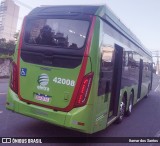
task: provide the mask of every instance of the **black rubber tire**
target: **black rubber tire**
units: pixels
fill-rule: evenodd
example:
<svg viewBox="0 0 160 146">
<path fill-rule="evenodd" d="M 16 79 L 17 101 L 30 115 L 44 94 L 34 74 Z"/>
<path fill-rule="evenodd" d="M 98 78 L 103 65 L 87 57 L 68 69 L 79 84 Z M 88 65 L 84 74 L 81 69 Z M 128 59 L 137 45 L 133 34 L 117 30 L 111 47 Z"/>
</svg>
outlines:
<svg viewBox="0 0 160 146">
<path fill-rule="evenodd" d="M 148 87 L 147 96 L 146 94 L 145 98 L 148 98 L 150 90 L 152 90 L 150 88 L 150 84 Z"/>
</svg>

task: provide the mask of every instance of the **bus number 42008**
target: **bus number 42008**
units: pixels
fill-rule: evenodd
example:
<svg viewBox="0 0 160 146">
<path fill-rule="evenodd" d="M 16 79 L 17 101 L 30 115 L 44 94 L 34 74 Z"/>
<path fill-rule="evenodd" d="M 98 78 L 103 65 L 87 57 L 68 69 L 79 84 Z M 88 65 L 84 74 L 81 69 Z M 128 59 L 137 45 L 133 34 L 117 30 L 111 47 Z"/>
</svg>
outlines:
<svg viewBox="0 0 160 146">
<path fill-rule="evenodd" d="M 53 79 L 53 83 L 54 82 L 58 84 L 61 84 L 69 86 L 75 86 L 75 81 L 73 80 L 67 79 L 56 77 Z"/>
</svg>

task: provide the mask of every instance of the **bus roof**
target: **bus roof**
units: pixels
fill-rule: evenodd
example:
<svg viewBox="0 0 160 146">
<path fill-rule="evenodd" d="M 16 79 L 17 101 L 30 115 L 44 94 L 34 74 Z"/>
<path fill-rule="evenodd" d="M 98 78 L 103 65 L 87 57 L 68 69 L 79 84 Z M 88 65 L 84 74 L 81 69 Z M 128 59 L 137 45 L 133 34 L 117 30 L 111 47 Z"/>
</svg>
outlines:
<svg viewBox="0 0 160 146">
<path fill-rule="evenodd" d="M 145 47 L 136 36 L 136 35 L 131 32 L 124 24 L 125 23 L 122 23 L 118 17 L 114 14 L 110 8 L 104 5 L 102 6 L 100 6 L 96 13 L 96 15 L 100 16 L 101 17 L 106 20 L 115 28 L 125 36 L 132 42 L 137 46 L 143 51 L 149 55 L 151 58 L 152 56 L 151 50 L 150 52 L 148 49 L 145 48 Z"/>
<path fill-rule="evenodd" d="M 67 14 L 65 15 L 69 14 L 84 13 L 92 15 L 95 15 L 97 11 L 101 6 L 96 6 L 95 4 L 95 6 L 79 5 L 72 5 L 56 6 L 49 6 L 45 5 L 47 6 L 43 5 L 45 6 L 38 7 L 34 9 L 33 8 L 33 12 L 32 10 L 29 15 L 38 15 L 36 14 L 40 15 L 53 14 Z"/>
<path fill-rule="evenodd" d="M 105 5 L 66 5 L 62 6 L 44 6 L 38 7 L 33 10 L 29 13 L 30 16 L 45 15 L 75 15 L 79 13 L 87 14 L 91 15 L 95 15 L 100 17 L 104 19 L 112 26 L 117 30 L 123 35 L 128 38 L 128 39 L 151 57 L 152 57 L 152 55 L 150 51 L 146 49 L 137 37 L 131 32 L 109 8 Z"/>
</svg>

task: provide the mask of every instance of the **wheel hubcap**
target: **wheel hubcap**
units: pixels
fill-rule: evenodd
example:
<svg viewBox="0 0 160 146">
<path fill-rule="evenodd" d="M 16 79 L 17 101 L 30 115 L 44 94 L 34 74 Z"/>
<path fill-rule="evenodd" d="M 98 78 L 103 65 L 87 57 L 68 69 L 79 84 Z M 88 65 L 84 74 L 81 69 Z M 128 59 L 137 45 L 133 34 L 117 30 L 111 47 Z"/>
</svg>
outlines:
<svg viewBox="0 0 160 146">
<path fill-rule="evenodd" d="M 130 113 L 132 110 L 132 100 L 130 100 L 129 111 Z"/>
<path fill-rule="evenodd" d="M 125 106 L 124 102 L 121 102 L 120 109 L 120 118 L 121 120 L 124 116 Z"/>
<path fill-rule="evenodd" d="M 132 102 L 133 99 L 133 95 L 131 93 L 129 105 L 129 109 L 128 109 L 131 114 L 133 104 L 133 100 Z"/>
<path fill-rule="evenodd" d="M 132 105 L 129 105 L 129 112 L 133 111 L 132 110 Z"/>
</svg>

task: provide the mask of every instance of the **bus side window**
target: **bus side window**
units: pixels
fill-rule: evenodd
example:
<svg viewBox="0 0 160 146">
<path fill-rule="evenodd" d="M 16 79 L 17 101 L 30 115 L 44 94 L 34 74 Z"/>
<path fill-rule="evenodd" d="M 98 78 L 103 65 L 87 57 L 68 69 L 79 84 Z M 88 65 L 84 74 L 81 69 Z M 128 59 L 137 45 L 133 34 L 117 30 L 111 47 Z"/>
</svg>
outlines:
<svg viewBox="0 0 160 146">
<path fill-rule="evenodd" d="M 114 54 L 113 56 L 114 52 L 114 49 L 111 47 L 104 47 L 102 50 L 102 68 L 105 69 L 109 70 L 112 66 L 113 68 L 113 58 Z"/>
<path fill-rule="evenodd" d="M 113 71 L 114 61 L 114 56 L 115 52 L 113 47 L 109 46 L 103 46 L 101 49 L 102 54 L 101 55 L 100 71 L 99 82 L 98 94 L 99 96 L 105 94 L 111 90 L 111 84 Z"/>
<path fill-rule="evenodd" d="M 127 51 L 124 51 L 123 54 L 123 66 L 128 66 L 128 55 Z"/>
</svg>

